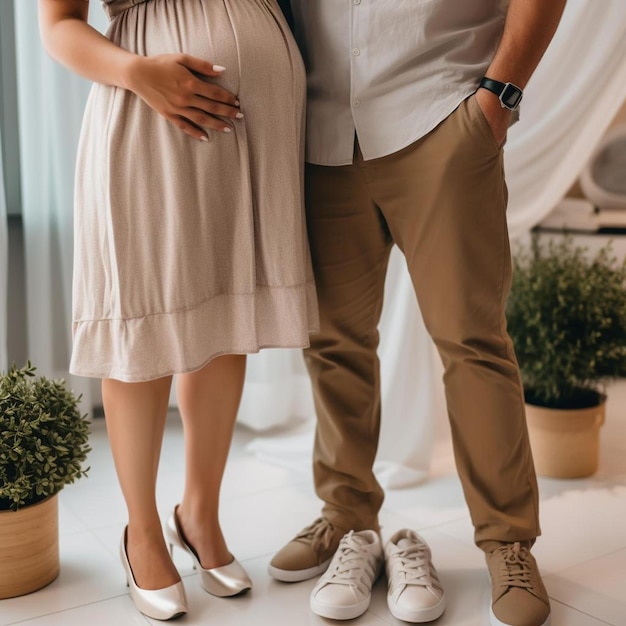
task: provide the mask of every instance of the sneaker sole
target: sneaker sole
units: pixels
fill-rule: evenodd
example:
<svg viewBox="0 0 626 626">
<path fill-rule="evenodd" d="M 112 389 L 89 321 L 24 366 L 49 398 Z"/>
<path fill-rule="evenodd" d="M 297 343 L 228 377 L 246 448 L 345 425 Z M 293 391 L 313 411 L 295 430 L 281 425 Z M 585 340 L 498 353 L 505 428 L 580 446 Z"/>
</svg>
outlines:
<svg viewBox="0 0 626 626">
<path fill-rule="evenodd" d="M 388 606 L 389 610 L 394 617 L 400 620 L 413 623 L 424 623 L 436 620 L 444 613 L 446 606 L 445 597 L 443 597 L 435 606 L 424 609 L 409 610 L 393 605 L 391 601 L 388 598 Z"/>
<path fill-rule="evenodd" d="M 491 626 L 514 626 L 501 621 L 494 614 L 492 606 L 490 605 L 489 615 L 490 617 L 490 622 Z M 550 626 L 551 616 L 549 615 L 545 621 L 539 626 Z"/>
<path fill-rule="evenodd" d="M 312 596 L 310 600 L 310 606 L 312 611 L 316 614 L 321 617 L 337 620 L 349 620 L 361 616 L 368 609 L 371 600 L 371 596 L 357 604 L 348 606 L 340 606 L 324 604 L 319 602 Z"/>
<path fill-rule="evenodd" d="M 300 570 L 284 570 L 271 565 L 268 566 L 268 572 L 273 578 L 282 582 L 300 582 L 322 575 L 327 570 L 331 561 L 331 557 L 319 565 L 314 567 Z"/>
</svg>

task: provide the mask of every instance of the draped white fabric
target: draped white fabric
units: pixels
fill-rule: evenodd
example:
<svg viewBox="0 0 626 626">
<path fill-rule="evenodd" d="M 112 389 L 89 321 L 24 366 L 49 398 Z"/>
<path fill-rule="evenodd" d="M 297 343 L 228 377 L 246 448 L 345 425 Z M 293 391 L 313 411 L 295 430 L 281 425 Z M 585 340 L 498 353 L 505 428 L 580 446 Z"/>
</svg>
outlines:
<svg viewBox="0 0 626 626">
<path fill-rule="evenodd" d="M 512 128 L 505 155 L 510 192 L 509 222 L 513 234 L 522 233 L 542 219 L 565 193 L 579 173 L 617 109 L 626 97 L 626 2 L 622 0 L 569 0 L 566 12 L 554 42 L 526 92 L 521 121 Z M 74 155 L 88 85 L 49 60 L 42 51 L 37 32 L 36 2 L 16 2 L 21 144 L 27 277 L 29 356 L 44 373 L 67 377 L 70 345 L 70 305 Z M 435 406 L 441 405 L 441 382 L 435 379 L 431 343 L 418 312 L 413 291 L 400 254 L 393 252 L 386 288 L 386 302 L 381 323 L 383 424 L 376 470 L 386 487 L 411 484 L 426 477 L 430 460 Z M 264 433 L 250 446 L 256 453 L 308 472 L 314 420 L 310 387 L 299 351 L 272 350 L 250 357 L 240 421 Z M 94 2 L 93 24 L 102 27 L 105 20 Z M 73 388 L 89 392 L 89 383 L 73 378 Z"/>
<path fill-rule="evenodd" d="M 8 330 L 7 326 L 8 272 L 8 242 L 7 213 L 2 154 L 0 149 L 0 372 L 6 371 L 8 365 L 7 344 L 7 336 Z M 1 135 L 0 137 L 0 146 L 1 144 Z"/>
<path fill-rule="evenodd" d="M 505 159 L 510 197 L 508 213 L 510 230 L 513 235 L 524 232 L 546 216 L 576 180 L 604 132 L 626 99 L 626 2 L 622 0 L 569 0 L 559 28 L 545 56 L 526 89 L 521 112 L 522 120 L 511 129 L 505 153 Z"/>
<path fill-rule="evenodd" d="M 428 473 L 434 430 L 435 383 L 433 374 L 431 341 L 426 331 L 419 311 L 411 282 L 401 253 L 393 249 L 385 289 L 385 301 L 380 326 L 381 391 L 383 419 L 375 471 L 381 483 L 388 488 L 407 486 L 425 479 Z M 267 351 L 249 358 L 249 368 L 241 414 L 244 423 L 256 428 L 278 427 L 293 416 L 308 418 L 305 424 L 281 432 L 274 429 L 269 434 L 257 438 L 248 447 L 259 456 L 307 474 L 311 472 L 311 453 L 315 422 L 311 387 L 304 369 L 300 352 L 293 356 L 287 351 Z M 258 375 L 265 379 L 267 395 L 262 398 L 249 383 Z M 276 398 L 296 404 L 299 411 L 292 413 L 281 413 L 276 407 Z M 294 365 L 291 376 L 284 375 L 287 362 Z M 283 370 L 283 376 L 274 377 L 273 371 Z"/>
<path fill-rule="evenodd" d="M 505 152 L 507 178 L 510 195 L 508 219 L 512 237 L 521 236 L 545 217 L 574 183 L 610 122 L 626 99 L 626 3 L 622 0 L 569 0 L 556 36 L 525 92 L 520 121 L 511 129 Z M 389 489 L 415 483 L 427 474 L 435 419 L 435 412 L 445 406 L 439 365 L 432 360 L 432 347 L 418 312 L 405 264 L 396 251 L 388 277 L 381 330 L 381 356 L 383 407 L 381 438 L 375 469 L 381 483 Z M 249 447 L 261 456 L 309 473 L 313 428 L 309 425 L 281 439 L 275 435 L 254 440 Z M 259 356 L 259 369 L 271 370 L 271 360 L 281 357 L 268 353 Z"/>
</svg>

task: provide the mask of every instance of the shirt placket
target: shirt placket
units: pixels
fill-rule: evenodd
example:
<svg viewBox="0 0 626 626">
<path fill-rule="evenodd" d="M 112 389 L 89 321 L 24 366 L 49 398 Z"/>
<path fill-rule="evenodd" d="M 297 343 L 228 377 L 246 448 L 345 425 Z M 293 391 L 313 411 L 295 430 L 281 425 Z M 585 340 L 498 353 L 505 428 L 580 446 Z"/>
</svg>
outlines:
<svg viewBox="0 0 626 626">
<path fill-rule="evenodd" d="M 356 135 L 359 135 L 358 123 L 359 121 L 359 110 L 362 104 L 361 99 L 361 89 L 357 78 L 360 74 L 357 70 L 356 64 L 362 62 L 362 54 L 365 41 L 361 36 L 364 16 L 364 3 L 370 0 L 351 0 L 350 64 L 350 103 L 353 121 L 355 127 Z"/>
</svg>

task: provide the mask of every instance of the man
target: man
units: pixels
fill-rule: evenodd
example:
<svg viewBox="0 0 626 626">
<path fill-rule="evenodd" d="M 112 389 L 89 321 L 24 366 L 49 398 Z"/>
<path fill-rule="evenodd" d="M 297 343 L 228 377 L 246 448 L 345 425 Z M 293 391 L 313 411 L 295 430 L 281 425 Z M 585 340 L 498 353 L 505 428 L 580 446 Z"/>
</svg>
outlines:
<svg viewBox="0 0 626 626">
<path fill-rule="evenodd" d="M 557 28 L 566 0 L 292 0 L 296 31 L 308 72 L 309 89 L 306 186 L 308 225 L 321 311 L 321 331 L 305 354 L 314 389 L 318 421 L 314 455 L 315 491 L 325 503 L 321 517 L 274 556 L 269 573 L 283 581 L 303 580 L 323 573 L 340 545 L 340 554 L 311 596 L 313 610 L 328 617 L 347 618 L 365 611 L 381 555 L 374 555 L 383 493 L 372 472 L 378 439 L 380 416 L 379 364 L 376 353 L 386 267 L 392 245 L 398 245 L 405 256 L 426 326 L 443 359 L 445 388 L 457 466 L 475 530 L 475 542 L 485 553 L 493 584 L 492 625 L 537 626 L 549 623 L 549 602 L 530 548 L 539 534 L 538 491 L 525 422 L 522 386 L 511 342 L 506 332 L 505 301 L 510 287 L 511 265 L 505 213 L 507 198 L 501 154 L 508 127 L 515 118 L 523 91 Z M 414 622 L 438 616 L 415 607 Z M 417 553 L 433 574 L 434 570 L 423 545 Z M 402 613 L 390 590 L 389 605 L 393 614 Z M 387 554 L 389 574 L 391 556 L 400 550 L 398 541 Z"/>
</svg>

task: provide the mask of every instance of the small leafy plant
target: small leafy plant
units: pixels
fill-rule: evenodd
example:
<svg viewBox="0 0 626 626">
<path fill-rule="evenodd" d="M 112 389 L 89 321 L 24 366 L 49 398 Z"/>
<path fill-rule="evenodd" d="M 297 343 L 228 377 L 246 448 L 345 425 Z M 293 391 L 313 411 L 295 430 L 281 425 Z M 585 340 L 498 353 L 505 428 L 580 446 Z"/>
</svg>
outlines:
<svg viewBox="0 0 626 626">
<path fill-rule="evenodd" d="M 15 509 L 36 503 L 58 492 L 66 485 L 85 475 L 89 468 L 83 470 L 82 465 L 89 451 L 88 440 L 90 429 L 86 415 L 81 415 L 78 407 L 82 396 L 75 396 L 67 387 L 65 381 L 35 376 L 36 368 L 29 363 L 21 369 L 13 365 L 7 373 L 0 375 L 0 510 Z"/>
<path fill-rule="evenodd" d="M 507 306 L 508 331 L 512 338 L 522 374 L 527 403 L 554 408 L 582 408 L 597 405 L 600 401 L 604 382 L 626 375 L 626 260 L 620 264 L 612 253 L 612 247 L 609 242 L 592 257 L 584 247 L 575 246 L 570 235 L 541 246 L 536 234 L 529 248 L 522 248 L 514 257 L 513 283 Z"/>
</svg>

